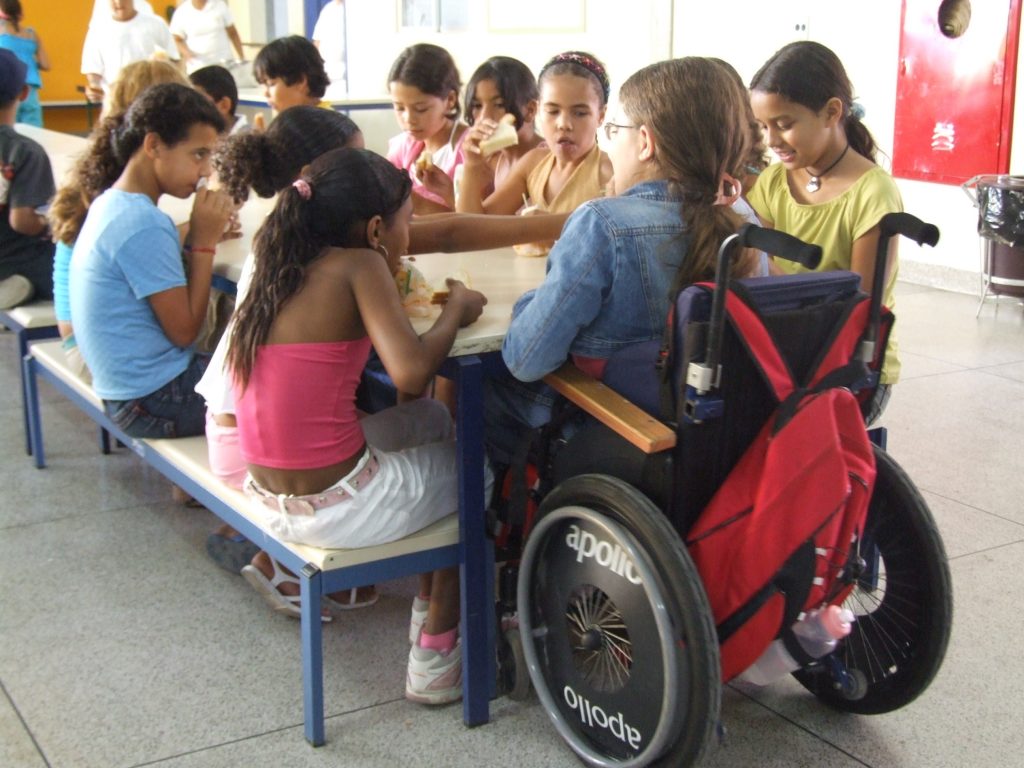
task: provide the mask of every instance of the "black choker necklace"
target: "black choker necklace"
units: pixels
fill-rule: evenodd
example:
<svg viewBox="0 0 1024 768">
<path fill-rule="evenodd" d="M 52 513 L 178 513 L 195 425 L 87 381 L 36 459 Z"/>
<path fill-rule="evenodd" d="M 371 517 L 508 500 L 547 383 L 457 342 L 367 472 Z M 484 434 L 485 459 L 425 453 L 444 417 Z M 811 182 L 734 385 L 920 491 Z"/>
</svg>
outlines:
<svg viewBox="0 0 1024 768">
<path fill-rule="evenodd" d="M 839 164 L 849 149 L 849 143 L 835 160 L 826 168 L 818 174 L 813 174 L 808 170 L 809 179 L 804 188 L 810 193 L 815 193 L 821 188 L 821 178 Z"/>
</svg>

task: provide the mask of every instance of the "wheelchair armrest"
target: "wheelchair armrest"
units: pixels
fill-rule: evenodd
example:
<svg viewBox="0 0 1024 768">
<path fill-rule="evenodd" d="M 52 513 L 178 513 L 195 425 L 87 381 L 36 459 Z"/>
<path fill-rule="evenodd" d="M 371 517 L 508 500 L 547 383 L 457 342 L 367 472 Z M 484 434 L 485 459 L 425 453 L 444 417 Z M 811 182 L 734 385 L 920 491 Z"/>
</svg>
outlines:
<svg viewBox="0 0 1024 768">
<path fill-rule="evenodd" d="M 676 435 L 673 430 L 607 386 L 586 374 L 569 361 L 543 379 L 546 384 L 645 453 L 655 453 L 674 447 L 676 443 Z"/>
</svg>

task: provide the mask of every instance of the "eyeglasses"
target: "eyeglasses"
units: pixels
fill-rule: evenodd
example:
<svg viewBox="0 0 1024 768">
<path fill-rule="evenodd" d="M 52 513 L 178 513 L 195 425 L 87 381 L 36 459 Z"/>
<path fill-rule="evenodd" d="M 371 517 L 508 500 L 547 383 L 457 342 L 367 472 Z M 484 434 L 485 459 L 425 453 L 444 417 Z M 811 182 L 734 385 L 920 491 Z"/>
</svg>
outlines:
<svg viewBox="0 0 1024 768">
<path fill-rule="evenodd" d="M 639 126 L 619 124 L 611 122 L 606 122 L 603 125 L 603 129 L 606 137 L 609 141 L 620 129 L 638 129 Z"/>
</svg>

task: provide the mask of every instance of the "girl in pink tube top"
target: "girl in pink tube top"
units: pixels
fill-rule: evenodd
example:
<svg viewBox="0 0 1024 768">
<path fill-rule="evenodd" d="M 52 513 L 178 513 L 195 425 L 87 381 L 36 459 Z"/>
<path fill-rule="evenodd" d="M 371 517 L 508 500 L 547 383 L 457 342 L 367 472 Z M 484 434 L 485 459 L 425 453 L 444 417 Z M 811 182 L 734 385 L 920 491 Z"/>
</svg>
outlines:
<svg viewBox="0 0 1024 768">
<path fill-rule="evenodd" d="M 436 401 L 417 400 L 359 419 L 355 407 L 355 390 L 372 344 L 399 391 L 423 391 L 451 349 L 457 329 L 477 320 L 487 299 L 453 280 L 449 300 L 431 330 L 417 336 L 402 308 L 393 278 L 408 247 L 412 206 L 409 176 L 372 152 L 345 147 L 320 156 L 284 191 L 254 241 L 255 269 L 249 291 L 237 310 L 227 360 L 233 376 L 240 448 L 250 470 L 244 488 L 267 527 L 283 540 L 326 548 L 370 546 L 402 538 L 457 510 L 458 490 L 454 427 L 448 411 Z M 459 614 L 458 570 L 434 571 L 427 594 L 416 599 L 406 689 L 408 699 L 429 704 L 445 703 L 461 697 L 461 649 L 457 634 Z M 276 589 L 281 574 L 275 566 L 273 580 L 251 565 L 242 573 L 277 608 L 295 604 Z"/>
</svg>

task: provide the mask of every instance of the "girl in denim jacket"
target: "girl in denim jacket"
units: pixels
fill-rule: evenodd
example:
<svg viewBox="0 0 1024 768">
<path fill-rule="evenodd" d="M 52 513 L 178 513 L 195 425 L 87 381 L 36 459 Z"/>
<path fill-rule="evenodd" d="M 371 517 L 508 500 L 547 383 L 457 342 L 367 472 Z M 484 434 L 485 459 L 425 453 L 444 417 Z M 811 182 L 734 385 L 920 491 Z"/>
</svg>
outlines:
<svg viewBox="0 0 1024 768">
<path fill-rule="evenodd" d="M 616 196 L 587 201 L 571 216 L 549 256 L 547 277 L 539 288 L 523 296 L 514 308 L 512 322 L 501 353 L 511 375 L 490 380 L 487 405 L 488 438 L 499 461 L 507 458 L 520 430 L 545 423 L 550 415 L 551 396 L 538 380 L 570 358 L 589 374 L 601 379 L 608 357 L 625 346 L 661 337 L 671 297 L 692 282 L 713 278 L 717 247 L 744 221 L 732 208 L 742 190 L 737 180 L 752 147 L 744 88 L 720 61 L 696 56 L 652 64 L 631 76 L 620 89 L 620 112 L 604 126 L 613 172 L 611 186 Z M 733 270 L 745 276 L 758 268 L 755 257 L 741 259 Z"/>
</svg>

